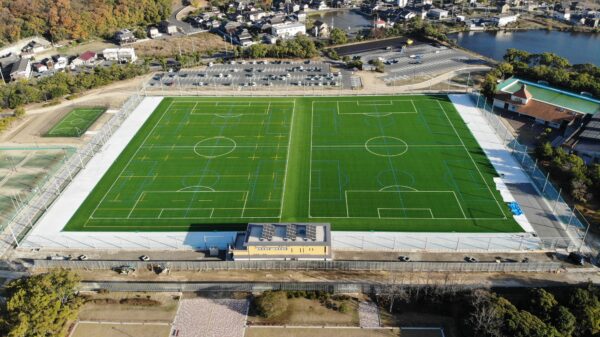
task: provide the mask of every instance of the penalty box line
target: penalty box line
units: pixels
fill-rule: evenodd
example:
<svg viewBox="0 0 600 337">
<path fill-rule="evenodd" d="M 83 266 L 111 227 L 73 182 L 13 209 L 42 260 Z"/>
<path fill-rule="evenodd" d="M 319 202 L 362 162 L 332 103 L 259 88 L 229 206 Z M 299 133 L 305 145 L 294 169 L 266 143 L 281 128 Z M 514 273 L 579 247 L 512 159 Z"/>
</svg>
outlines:
<svg viewBox="0 0 600 337">
<path fill-rule="evenodd" d="M 350 209 L 348 203 L 348 192 L 352 193 L 356 192 L 357 193 L 400 193 L 398 192 L 405 193 L 451 193 L 454 197 L 459 208 L 463 216 L 463 219 L 474 219 L 472 218 L 468 218 L 465 213 L 463 208 L 455 192 L 456 191 L 394 191 L 388 191 L 366 190 L 345 190 L 344 192 L 347 218 L 354 218 L 349 216 L 349 211 Z M 407 217 L 402 219 L 439 219 L 434 216 L 432 211 L 432 218 L 425 218 Z M 378 211 L 379 218 L 382 218 Z M 400 209 L 408 209 L 406 208 L 397 208 Z M 431 212 L 431 208 L 427 208 L 430 210 Z M 374 216 L 369 218 L 375 218 Z M 389 218 L 394 218 L 393 216 Z"/>
</svg>

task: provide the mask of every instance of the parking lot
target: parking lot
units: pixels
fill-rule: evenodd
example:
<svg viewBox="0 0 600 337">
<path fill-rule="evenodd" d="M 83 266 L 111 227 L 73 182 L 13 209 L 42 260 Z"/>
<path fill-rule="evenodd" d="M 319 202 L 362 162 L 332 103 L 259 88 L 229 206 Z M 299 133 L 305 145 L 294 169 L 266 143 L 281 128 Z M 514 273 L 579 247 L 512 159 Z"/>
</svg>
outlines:
<svg viewBox="0 0 600 337">
<path fill-rule="evenodd" d="M 419 43 L 405 48 L 382 44 L 378 45 L 379 48 L 359 49 L 359 53 L 352 54 L 349 56 L 360 56 L 362 60 L 366 65 L 369 61 L 378 59 L 384 62 L 385 75 L 381 77 L 386 83 L 392 83 L 398 81 L 407 80 L 416 77 L 433 77 L 448 72 L 472 66 L 477 66 L 486 65 L 485 61 L 472 57 L 468 54 L 462 51 L 443 46 L 439 46 L 423 43 Z"/>
<path fill-rule="evenodd" d="M 165 90 L 170 87 L 192 89 L 227 87 L 234 89 L 246 88 L 285 87 L 291 86 L 296 87 L 329 88 L 356 88 L 361 83 L 348 72 L 343 70 L 332 70 L 329 64 L 322 62 L 307 61 L 303 62 L 277 61 L 272 62 L 264 61 L 232 61 L 225 64 L 209 64 L 204 70 L 183 70 L 178 72 L 158 73 L 148 82 L 148 86 Z"/>
</svg>

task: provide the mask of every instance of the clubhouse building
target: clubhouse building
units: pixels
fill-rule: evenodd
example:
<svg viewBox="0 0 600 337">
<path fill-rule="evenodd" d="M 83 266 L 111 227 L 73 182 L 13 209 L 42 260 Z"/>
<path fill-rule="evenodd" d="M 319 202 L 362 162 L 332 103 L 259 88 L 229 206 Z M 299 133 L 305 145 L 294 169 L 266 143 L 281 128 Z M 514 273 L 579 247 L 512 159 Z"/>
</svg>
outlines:
<svg viewBox="0 0 600 337">
<path fill-rule="evenodd" d="M 582 121 L 586 115 L 591 115 L 600 112 L 600 102 L 589 97 L 568 92 L 537 83 L 530 82 L 516 78 L 511 78 L 499 84 L 493 102 L 494 107 L 512 112 L 532 119 L 537 123 L 545 125 L 552 128 L 565 130 L 568 126 L 576 124 Z"/>
</svg>

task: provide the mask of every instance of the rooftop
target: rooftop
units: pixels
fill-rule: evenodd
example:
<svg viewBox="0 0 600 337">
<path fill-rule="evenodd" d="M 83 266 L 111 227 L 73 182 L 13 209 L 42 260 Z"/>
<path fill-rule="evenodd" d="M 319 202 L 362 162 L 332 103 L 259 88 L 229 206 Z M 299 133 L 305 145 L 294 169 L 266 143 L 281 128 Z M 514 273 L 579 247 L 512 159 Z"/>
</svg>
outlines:
<svg viewBox="0 0 600 337">
<path fill-rule="evenodd" d="M 527 86 L 526 90 L 531 94 L 533 100 L 557 107 L 583 114 L 594 114 L 600 112 L 600 101 L 589 97 L 565 91 L 555 88 L 537 83 L 535 83 L 513 77 L 506 80 L 498 85 L 498 92 L 502 92 L 512 94 L 518 92 L 525 85 Z"/>
<path fill-rule="evenodd" d="M 317 243 L 330 245 L 330 224 L 287 223 L 262 223 L 260 224 L 249 224 L 246 233 L 244 243 L 245 247 L 249 244 L 254 245 L 313 245 Z"/>
</svg>

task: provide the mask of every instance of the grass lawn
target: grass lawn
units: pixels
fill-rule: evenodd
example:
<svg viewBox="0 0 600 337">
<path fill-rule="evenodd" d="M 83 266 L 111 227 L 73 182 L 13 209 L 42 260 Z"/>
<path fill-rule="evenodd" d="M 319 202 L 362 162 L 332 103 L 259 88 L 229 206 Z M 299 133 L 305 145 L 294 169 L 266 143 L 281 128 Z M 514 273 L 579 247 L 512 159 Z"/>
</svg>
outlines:
<svg viewBox="0 0 600 337">
<path fill-rule="evenodd" d="M 44 136 L 47 137 L 80 137 L 107 109 L 100 107 L 91 107 L 89 108 L 76 108 L 71 111 L 49 130 L 47 132 Z"/>
<path fill-rule="evenodd" d="M 71 337 L 129 337 L 133 336 L 138 337 L 168 337 L 171 329 L 170 325 L 158 325 L 154 324 L 144 325 L 105 324 L 87 323 L 79 323 Z"/>
<path fill-rule="evenodd" d="M 346 326 L 359 326 L 359 319 L 357 309 L 359 303 L 355 300 L 347 300 L 346 303 L 350 306 L 351 310 L 347 313 L 342 313 L 326 307 L 317 300 L 313 300 L 304 298 L 292 298 L 288 300 L 288 307 L 287 311 L 277 317 L 265 318 L 256 315 L 252 306 L 248 318 L 248 325 L 309 325 Z M 341 301 L 334 301 L 341 305 Z"/>
<path fill-rule="evenodd" d="M 244 337 L 277 337 L 281 336 L 292 337 L 396 337 L 401 336 L 399 329 L 358 329 L 322 328 L 263 328 L 251 327 L 246 329 Z"/>
<path fill-rule="evenodd" d="M 329 222 L 334 230 L 437 232 L 521 232 L 493 183 L 496 172 L 452 104 L 446 96 L 387 96 L 383 97 L 253 98 L 165 98 L 108 171 L 66 226 L 66 231 L 177 231 L 200 230 L 244 230 L 248 222 Z"/>
</svg>

